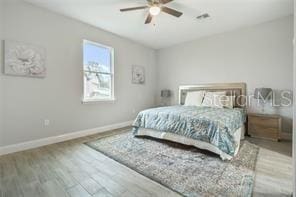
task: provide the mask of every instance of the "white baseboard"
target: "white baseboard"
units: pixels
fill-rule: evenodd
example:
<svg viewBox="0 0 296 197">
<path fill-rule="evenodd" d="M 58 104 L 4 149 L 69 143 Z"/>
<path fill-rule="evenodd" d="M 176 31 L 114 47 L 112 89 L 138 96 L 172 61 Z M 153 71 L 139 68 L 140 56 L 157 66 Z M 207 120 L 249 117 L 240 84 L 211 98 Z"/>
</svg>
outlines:
<svg viewBox="0 0 296 197">
<path fill-rule="evenodd" d="M 39 147 L 47 145 L 61 142 L 65 141 L 82 137 L 91 135 L 107 131 L 121 128 L 126 127 L 131 125 L 133 121 L 126 121 L 128 122 L 124 122 L 111 125 L 90 129 L 79 131 L 69 133 L 57 136 L 54 136 L 31 141 L 24 142 L 22 143 L 16 144 L 0 147 L 0 156 L 3 155 L 12 153 L 22 151 Z"/>
</svg>

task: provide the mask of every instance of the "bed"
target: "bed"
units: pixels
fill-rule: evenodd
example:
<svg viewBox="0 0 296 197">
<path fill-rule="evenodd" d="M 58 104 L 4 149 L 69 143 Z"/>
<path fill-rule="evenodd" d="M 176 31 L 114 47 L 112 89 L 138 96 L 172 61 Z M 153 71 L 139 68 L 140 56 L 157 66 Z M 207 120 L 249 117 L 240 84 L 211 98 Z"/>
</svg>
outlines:
<svg viewBox="0 0 296 197">
<path fill-rule="evenodd" d="M 145 110 L 140 112 L 133 124 L 133 130 L 134 136 L 147 136 L 159 139 L 167 140 L 187 145 L 191 145 L 201 149 L 207 150 L 217 154 L 224 160 L 231 160 L 238 152 L 240 146 L 240 142 L 244 137 L 246 117 L 245 101 L 246 89 L 246 83 L 229 83 L 227 84 L 207 84 L 184 86 L 179 86 L 179 104 L 175 106 L 159 107 Z M 195 91 L 218 92 L 224 91 L 228 96 L 235 96 L 234 104 L 234 108 L 221 108 L 202 106 L 184 106 L 186 96 L 191 92 L 197 92 Z"/>
</svg>

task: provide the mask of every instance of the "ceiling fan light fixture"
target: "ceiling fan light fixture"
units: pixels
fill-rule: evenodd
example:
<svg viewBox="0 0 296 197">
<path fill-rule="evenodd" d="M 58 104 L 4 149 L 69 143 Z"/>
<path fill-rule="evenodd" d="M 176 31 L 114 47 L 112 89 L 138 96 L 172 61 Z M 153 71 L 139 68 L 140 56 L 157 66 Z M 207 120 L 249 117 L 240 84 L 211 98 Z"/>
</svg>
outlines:
<svg viewBox="0 0 296 197">
<path fill-rule="evenodd" d="M 150 7 L 149 11 L 151 15 L 155 16 L 159 14 L 161 12 L 161 8 L 157 6 L 153 6 L 151 7 Z"/>
</svg>

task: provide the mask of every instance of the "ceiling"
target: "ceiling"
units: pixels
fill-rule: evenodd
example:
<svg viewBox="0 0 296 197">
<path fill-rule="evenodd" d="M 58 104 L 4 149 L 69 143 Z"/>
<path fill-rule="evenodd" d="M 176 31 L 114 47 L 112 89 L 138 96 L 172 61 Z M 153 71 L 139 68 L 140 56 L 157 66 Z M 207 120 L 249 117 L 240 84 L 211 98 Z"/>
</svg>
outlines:
<svg viewBox="0 0 296 197">
<path fill-rule="evenodd" d="M 50 10 L 73 18 L 138 42 L 155 49 L 162 48 L 203 37 L 236 29 L 243 27 L 261 23 L 293 14 L 293 0 L 176 0 L 166 5 L 185 13 L 180 18 L 176 18 L 167 14 L 163 13 L 157 16 L 150 25 L 143 24 L 149 10 L 140 10 L 122 13 L 118 10 L 122 8 L 145 5 L 146 0 L 45 0 L 24 0 L 33 4 L 46 8 Z M 207 13 L 212 17 L 202 20 L 196 20 L 197 15 Z"/>
</svg>

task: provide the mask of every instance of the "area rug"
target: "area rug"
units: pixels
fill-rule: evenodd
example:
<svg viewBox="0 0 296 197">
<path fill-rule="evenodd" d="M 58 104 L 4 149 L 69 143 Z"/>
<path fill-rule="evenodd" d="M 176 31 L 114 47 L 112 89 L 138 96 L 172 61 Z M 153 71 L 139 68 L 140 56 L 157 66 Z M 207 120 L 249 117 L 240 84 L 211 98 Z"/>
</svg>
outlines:
<svg viewBox="0 0 296 197">
<path fill-rule="evenodd" d="M 242 142 L 240 150 L 237 156 L 232 161 L 223 161 L 215 154 L 192 147 L 166 141 L 140 137 L 134 137 L 131 132 L 125 132 L 102 138 L 92 142 L 88 142 L 87 145 L 147 177 L 159 183 L 184 196 L 251 196 L 254 183 L 256 161 L 259 148 L 255 145 L 245 141 Z"/>
</svg>

